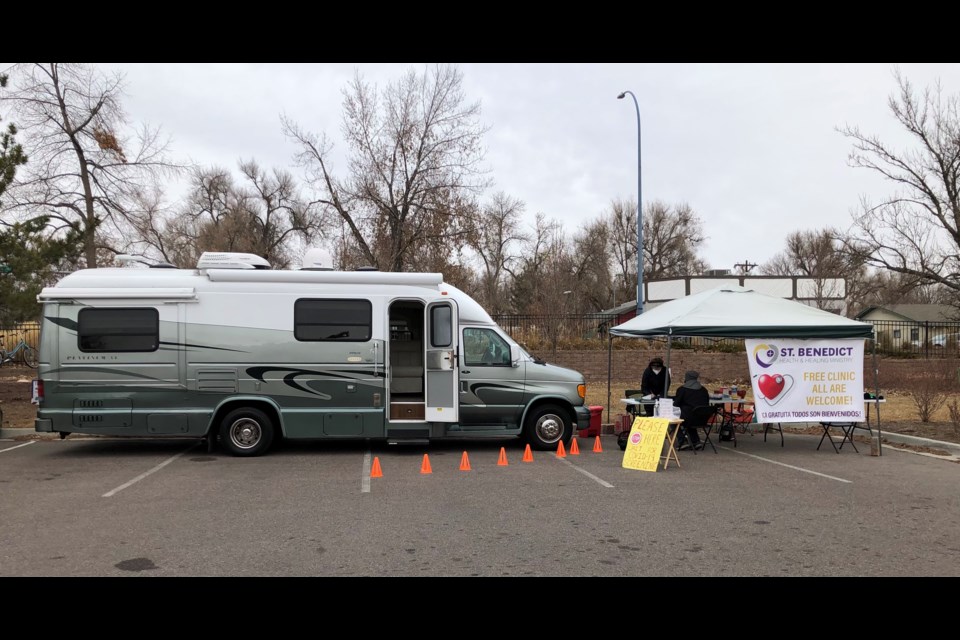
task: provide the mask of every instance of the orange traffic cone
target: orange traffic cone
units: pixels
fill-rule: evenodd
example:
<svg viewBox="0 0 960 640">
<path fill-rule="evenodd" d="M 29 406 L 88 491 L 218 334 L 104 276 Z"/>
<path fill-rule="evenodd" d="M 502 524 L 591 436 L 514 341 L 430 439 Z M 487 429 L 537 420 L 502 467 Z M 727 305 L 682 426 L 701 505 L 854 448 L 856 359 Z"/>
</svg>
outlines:
<svg viewBox="0 0 960 640">
<path fill-rule="evenodd" d="M 564 458 L 566 457 L 566 453 L 564 445 L 562 440 L 558 443 L 558 447 L 556 452 L 556 456 L 559 458 Z"/>
<path fill-rule="evenodd" d="M 532 462 L 533 458 L 531 448 L 529 444 L 527 444 L 522 458 L 522 462 Z"/>
<path fill-rule="evenodd" d="M 499 466 L 508 466 L 508 463 L 504 447 L 501 447 L 497 464 Z"/>
<path fill-rule="evenodd" d="M 420 474 L 432 474 L 432 470 L 430 462 L 428 456 L 428 454 L 424 454 Z"/>
<path fill-rule="evenodd" d="M 593 448 L 593 452 L 597 453 L 601 453 L 603 451 L 601 443 L 600 436 L 596 436 L 595 438 L 595 442 Z"/>
<path fill-rule="evenodd" d="M 379 478 L 383 477 L 380 462 L 378 457 L 374 457 L 370 475 L 371 478 Z"/>
<path fill-rule="evenodd" d="M 471 471 L 471 468 L 467 452 L 465 450 L 462 455 L 459 471 Z"/>
<path fill-rule="evenodd" d="M 580 453 L 578 442 L 578 437 L 573 437 L 571 441 L 570 452 L 569 450 L 570 455 L 579 455 Z"/>
</svg>

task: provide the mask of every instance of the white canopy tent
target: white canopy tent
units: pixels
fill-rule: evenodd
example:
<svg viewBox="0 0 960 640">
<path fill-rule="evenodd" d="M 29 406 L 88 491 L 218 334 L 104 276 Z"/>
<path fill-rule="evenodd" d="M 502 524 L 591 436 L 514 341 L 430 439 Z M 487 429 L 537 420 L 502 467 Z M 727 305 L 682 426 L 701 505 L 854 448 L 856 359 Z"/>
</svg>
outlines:
<svg viewBox="0 0 960 640">
<path fill-rule="evenodd" d="M 874 339 L 874 326 L 870 323 L 856 321 L 794 301 L 757 292 L 751 289 L 734 285 L 726 285 L 668 302 L 612 328 L 610 332 L 611 336 L 634 337 L 667 337 L 667 367 L 669 367 L 672 338 L 676 336 L 696 336 L 720 338 L 828 338 L 857 338 Z M 879 396 L 879 384 L 874 340 L 873 347 L 874 381 Z M 877 416 L 878 435 L 880 432 L 879 406 Z M 608 367 L 608 405 L 609 401 L 610 372 Z"/>
</svg>

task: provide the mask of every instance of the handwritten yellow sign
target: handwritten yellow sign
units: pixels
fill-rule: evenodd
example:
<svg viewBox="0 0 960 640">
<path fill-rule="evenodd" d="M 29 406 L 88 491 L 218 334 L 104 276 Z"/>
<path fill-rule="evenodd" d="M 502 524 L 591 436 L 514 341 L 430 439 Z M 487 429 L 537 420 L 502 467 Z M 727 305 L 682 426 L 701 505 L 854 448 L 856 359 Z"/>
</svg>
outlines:
<svg viewBox="0 0 960 640">
<path fill-rule="evenodd" d="M 632 425 L 622 463 L 623 468 L 656 472 L 660 461 L 670 419 L 664 418 L 657 418 L 637 417 Z"/>
</svg>

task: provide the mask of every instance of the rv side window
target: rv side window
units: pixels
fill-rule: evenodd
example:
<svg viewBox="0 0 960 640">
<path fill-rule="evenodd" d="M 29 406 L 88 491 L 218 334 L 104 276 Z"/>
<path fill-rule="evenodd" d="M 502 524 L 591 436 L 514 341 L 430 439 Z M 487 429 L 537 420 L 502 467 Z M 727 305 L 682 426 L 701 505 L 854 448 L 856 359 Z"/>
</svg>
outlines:
<svg viewBox="0 0 960 640">
<path fill-rule="evenodd" d="M 463 336 L 464 364 L 468 366 L 511 366 L 510 348 L 508 343 L 493 330 L 476 328 L 464 328 Z"/>
<path fill-rule="evenodd" d="M 294 334 L 297 341 L 337 341 L 360 342 L 369 340 L 371 336 L 372 306 L 368 300 L 333 300 L 301 299 L 296 301 L 294 313 Z"/>
<path fill-rule="evenodd" d="M 87 308 L 80 310 L 78 317 L 78 346 L 81 352 L 148 352 L 157 351 L 159 344 L 159 312 L 153 308 L 121 308 L 101 309 Z"/>
<path fill-rule="evenodd" d="M 452 345 L 452 311 L 450 306 L 434 306 L 431 310 L 431 346 L 436 347 L 447 347 Z"/>
</svg>

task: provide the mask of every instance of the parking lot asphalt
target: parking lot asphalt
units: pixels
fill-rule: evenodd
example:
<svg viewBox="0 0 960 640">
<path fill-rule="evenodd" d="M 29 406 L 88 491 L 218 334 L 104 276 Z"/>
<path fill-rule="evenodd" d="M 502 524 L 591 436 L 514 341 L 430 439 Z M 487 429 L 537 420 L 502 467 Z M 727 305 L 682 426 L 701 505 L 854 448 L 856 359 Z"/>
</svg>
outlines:
<svg viewBox="0 0 960 640">
<path fill-rule="evenodd" d="M 553 452 L 534 452 L 534 462 L 522 463 L 519 440 L 435 442 L 428 446 L 394 447 L 381 442 L 284 442 L 262 458 L 235 458 L 191 440 L 72 438 L 66 440 L 0 441 L 0 575 L 5 576 L 907 576 L 943 576 L 960 574 L 960 499 L 955 491 L 960 465 L 885 447 L 883 456 L 816 448 L 819 437 L 787 434 L 785 446 L 742 435 L 736 449 L 724 442 L 718 454 L 680 452 L 681 466 L 647 472 L 624 469 L 614 437 L 603 436 L 603 453 L 591 452 L 593 441 L 580 440 L 581 454 L 558 460 Z M 378 459 L 384 477 L 369 478 L 372 459 Z M 463 451 L 468 453 L 472 471 L 459 471 Z M 501 445 L 510 464 L 496 465 Z M 420 473 L 426 452 L 433 473 Z"/>
</svg>

